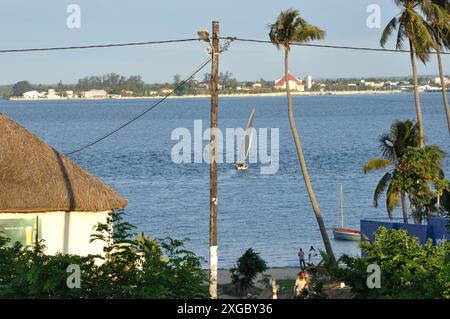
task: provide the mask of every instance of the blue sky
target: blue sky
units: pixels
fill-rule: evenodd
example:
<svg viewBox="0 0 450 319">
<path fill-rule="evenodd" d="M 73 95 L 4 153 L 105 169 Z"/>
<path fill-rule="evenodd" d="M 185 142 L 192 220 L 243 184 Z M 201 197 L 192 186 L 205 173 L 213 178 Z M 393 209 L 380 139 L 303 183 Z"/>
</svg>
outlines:
<svg viewBox="0 0 450 319">
<path fill-rule="evenodd" d="M 212 19 L 221 22 L 221 35 L 239 36 L 248 38 L 267 39 L 267 24 L 273 22 L 280 11 L 289 8 L 298 8 L 306 20 L 326 30 L 327 36 L 323 43 L 330 44 L 377 47 L 382 29 L 371 29 L 366 26 L 368 4 L 378 4 L 381 8 L 382 27 L 399 11 L 390 0 L 312 0 L 280 1 L 256 0 L 238 1 L 234 0 L 220 1 L 192 0 L 128 0 L 2 0 L 0 25 L 1 35 L 0 49 L 91 44 L 115 42 L 146 41 L 195 37 L 197 28 L 210 27 Z M 23 79 L 43 83 L 55 83 L 61 80 L 66 83 L 73 83 L 81 77 L 114 72 L 125 75 L 141 74 L 146 82 L 171 82 L 174 74 L 187 75 L 207 57 L 204 43 L 189 43 L 139 47 L 13 54 L 0 54 L 0 84 L 12 83 Z M 398 54 L 363 52 L 310 48 L 294 48 L 291 57 L 291 73 L 303 78 L 307 74 L 317 77 L 345 77 L 400 76 L 411 74 L 408 54 Z M 221 56 L 221 71 L 230 71 L 240 80 L 275 79 L 282 75 L 282 54 L 270 45 L 233 43 L 229 51 Z M 68 4 L 78 4 L 81 8 L 81 29 L 70 29 L 66 27 L 67 11 Z M 423 74 L 437 74 L 436 65 L 433 58 L 427 67 L 420 66 L 419 71 Z M 445 72 L 450 73 L 450 57 L 443 57 Z"/>
</svg>

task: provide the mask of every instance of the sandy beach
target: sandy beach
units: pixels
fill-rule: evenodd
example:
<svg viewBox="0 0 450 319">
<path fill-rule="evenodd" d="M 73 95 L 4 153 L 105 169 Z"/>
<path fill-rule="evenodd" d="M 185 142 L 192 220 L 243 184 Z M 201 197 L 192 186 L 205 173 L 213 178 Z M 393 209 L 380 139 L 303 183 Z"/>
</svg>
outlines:
<svg viewBox="0 0 450 319">
<path fill-rule="evenodd" d="M 275 267 L 273 268 L 268 268 L 265 273 L 265 274 L 270 276 L 278 280 L 287 279 L 295 280 L 299 272 L 299 268 L 293 267 Z M 218 284 L 224 284 L 231 283 L 231 274 L 229 269 L 218 269 Z M 258 287 L 258 281 L 262 279 L 261 274 L 256 278 L 255 282 Z"/>
</svg>

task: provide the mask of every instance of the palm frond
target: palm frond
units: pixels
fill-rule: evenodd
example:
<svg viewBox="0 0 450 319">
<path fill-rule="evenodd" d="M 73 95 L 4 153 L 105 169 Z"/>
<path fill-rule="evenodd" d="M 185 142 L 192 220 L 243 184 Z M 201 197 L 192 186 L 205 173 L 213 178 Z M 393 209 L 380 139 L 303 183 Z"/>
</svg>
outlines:
<svg viewBox="0 0 450 319">
<path fill-rule="evenodd" d="M 388 214 L 390 219 L 392 219 L 392 213 L 395 208 L 399 206 L 399 192 L 396 191 L 392 186 L 392 184 L 391 184 L 388 189 L 386 193 L 386 206 Z"/>
<path fill-rule="evenodd" d="M 383 31 L 383 32 L 380 39 L 380 45 L 384 48 L 388 40 L 394 31 L 397 29 L 398 21 L 397 17 L 394 17 L 387 25 Z"/>
<path fill-rule="evenodd" d="M 397 157 L 395 153 L 394 144 L 391 133 L 384 133 L 378 138 L 379 146 L 381 152 L 384 158 L 394 161 L 398 158 Z"/>
<path fill-rule="evenodd" d="M 407 18 L 405 31 L 407 36 L 411 42 L 416 56 L 425 64 L 429 61 L 430 56 L 429 51 L 436 46 L 432 34 L 432 32 L 428 25 L 424 20 L 423 17 L 412 8 L 407 7 L 405 10 L 406 16 Z"/>
<path fill-rule="evenodd" d="M 374 193 L 373 204 L 374 207 L 378 207 L 378 201 L 381 195 L 384 191 L 390 182 L 391 180 L 392 174 L 388 172 L 382 177 L 377 186 Z"/>
<path fill-rule="evenodd" d="M 406 36 L 405 25 L 403 17 L 403 14 L 398 20 L 398 28 L 396 45 L 396 49 L 399 50 L 403 49 Z"/>
<path fill-rule="evenodd" d="M 315 40 L 322 40 L 325 36 L 325 32 L 319 28 L 309 24 L 303 19 L 301 17 L 298 10 L 294 9 L 289 9 L 280 13 L 275 23 L 269 25 L 269 37 L 271 42 L 278 48 L 282 46 L 289 50 L 291 43 L 303 43 Z"/>
<path fill-rule="evenodd" d="M 433 162 L 441 164 L 443 161 L 446 155 L 446 154 L 439 146 L 435 145 L 429 145 L 431 146 L 426 146 L 427 153 L 429 154 L 430 158 L 434 159 L 433 160 Z"/>
<path fill-rule="evenodd" d="M 325 31 L 315 26 L 305 23 L 307 24 L 303 24 L 301 28 L 297 29 L 295 33 L 292 38 L 292 41 L 299 43 L 303 43 L 316 40 L 321 40 L 325 38 Z"/>
<path fill-rule="evenodd" d="M 375 170 L 384 169 L 392 165 L 394 163 L 390 160 L 379 158 L 372 158 L 374 159 L 370 159 L 363 167 L 364 174 L 365 173 Z"/>
<path fill-rule="evenodd" d="M 440 49 L 443 47 L 450 48 L 450 26 L 449 22 L 450 16 L 450 3 L 446 0 L 423 0 L 421 3 L 421 8 L 425 15 L 429 26 L 431 30 L 435 43 L 436 47 Z"/>
</svg>

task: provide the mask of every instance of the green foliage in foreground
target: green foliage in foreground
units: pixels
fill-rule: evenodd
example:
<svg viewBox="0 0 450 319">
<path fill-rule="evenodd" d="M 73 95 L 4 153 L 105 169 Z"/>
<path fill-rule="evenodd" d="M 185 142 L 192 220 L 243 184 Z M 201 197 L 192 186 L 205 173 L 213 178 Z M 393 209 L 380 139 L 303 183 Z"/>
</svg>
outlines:
<svg viewBox="0 0 450 319">
<path fill-rule="evenodd" d="M 266 271 L 267 267 L 266 263 L 252 248 L 248 248 L 244 253 L 237 261 L 237 267 L 231 269 L 231 277 L 233 285 L 235 285 L 238 294 L 244 294 L 253 284 L 253 282 L 258 274 Z"/>
<path fill-rule="evenodd" d="M 12 246 L 8 245 L 8 240 L 0 236 L 0 298 L 186 298 L 207 297 L 207 291 L 204 285 L 208 278 L 201 268 L 201 261 L 194 253 L 183 249 L 183 242 L 171 239 L 156 240 L 140 234 L 133 239 L 131 235 L 134 226 L 122 221 L 122 213 L 112 215 L 107 224 L 98 224 L 97 233 L 91 238 L 107 242 L 106 257 L 94 256 L 84 257 L 60 254 L 53 256 L 43 254 L 44 247 L 41 243 L 32 249 L 26 248 L 17 243 Z M 69 289 L 67 285 L 67 280 L 71 273 L 66 271 L 69 265 L 79 265 L 81 272 L 81 287 Z"/>
<path fill-rule="evenodd" d="M 361 249 L 367 255 L 362 257 L 352 257 L 344 255 L 340 260 L 347 267 L 343 268 L 327 267 L 333 278 L 344 282 L 352 287 L 352 291 L 356 298 L 413 298 L 417 299 L 442 298 L 450 298 L 450 242 L 445 242 L 440 246 L 432 246 L 431 239 L 422 247 L 416 237 L 412 237 L 404 230 L 389 230 L 381 226 L 376 234 L 376 241 L 372 243 L 368 241 L 360 244 Z M 371 272 L 366 272 L 369 264 L 375 264 L 379 266 L 381 271 L 381 287 L 369 289 L 366 282 Z"/>
</svg>

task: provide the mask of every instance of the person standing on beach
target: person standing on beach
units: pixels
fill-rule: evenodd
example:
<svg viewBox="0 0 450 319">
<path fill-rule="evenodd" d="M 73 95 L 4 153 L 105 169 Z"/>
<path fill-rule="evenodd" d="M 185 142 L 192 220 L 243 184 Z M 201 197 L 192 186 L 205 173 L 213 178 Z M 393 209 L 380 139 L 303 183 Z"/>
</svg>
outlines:
<svg viewBox="0 0 450 319">
<path fill-rule="evenodd" d="M 306 264 L 304 259 L 305 255 L 303 250 L 302 249 L 301 247 L 298 253 L 299 261 L 301 270 L 304 270 L 306 268 Z"/>
<path fill-rule="evenodd" d="M 309 264 L 314 265 L 314 259 L 317 255 L 317 253 L 314 247 L 311 244 L 311 248 L 310 246 L 308 257 L 309 257 Z"/>
</svg>

